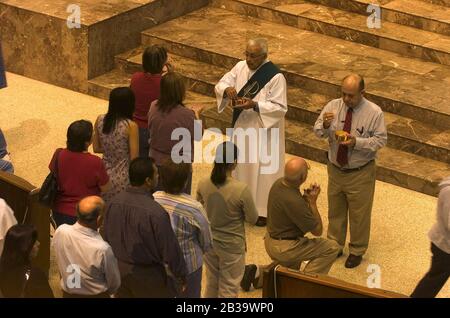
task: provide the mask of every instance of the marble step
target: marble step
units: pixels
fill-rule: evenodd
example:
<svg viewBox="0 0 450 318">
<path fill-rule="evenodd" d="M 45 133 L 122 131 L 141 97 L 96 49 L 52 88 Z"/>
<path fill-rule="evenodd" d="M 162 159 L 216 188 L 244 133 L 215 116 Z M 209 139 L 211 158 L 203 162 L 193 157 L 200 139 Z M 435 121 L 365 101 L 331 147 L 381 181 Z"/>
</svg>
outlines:
<svg viewBox="0 0 450 318">
<path fill-rule="evenodd" d="M 347 0 L 343 1 L 329 0 L 306 0 L 309 2 L 321 4 L 343 10 L 367 16 L 371 15 L 373 11 L 368 6 L 372 4 L 380 7 L 381 11 L 381 20 L 409 26 L 423 30 L 446 35 L 450 35 L 450 8 L 445 6 L 430 3 L 418 0 L 387 0 L 383 1 L 377 0 Z"/>
<path fill-rule="evenodd" d="M 298 0 L 286 2 L 285 0 L 213 0 L 212 4 L 216 7 L 278 23 L 334 37 L 401 54 L 408 57 L 419 58 L 423 60 L 446 65 L 450 65 L 450 36 L 430 32 L 386 21 L 382 22 L 381 28 L 368 28 L 367 16 L 309 2 L 305 0 Z"/>
<path fill-rule="evenodd" d="M 128 87 L 130 84 L 131 74 L 124 71 L 120 69 L 116 69 L 93 79 L 89 80 L 88 87 L 88 94 L 103 99 L 108 100 L 111 90 L 118 87 Z M 211 107 L 216 105 L 216 99 L 212 97 L 201 94 L 191 90 L 188 90 L 186 96 L 185 105 L 190 108 L 201 112 L 203 108 Z"/>
<path fill-rule="evenodd" d="M 304 88 L 313 92 L 331 96 L 339 95 L 342 78 L 350 72 L 357 72 L 365 77 L 368 97 L 382 107 L 384 111 L 390 112 L 444 129 L 450 128 L 450 91 L 448 87 L 450 83 L 450 67 L 403 57 L 398 54 L 331 37 L 324 35 L 238 14 L 227 10 L 208 7 L 147 30 L 142 33 L 142 45 L 161 44 L 168 48 L 172 53 L 230 69 L 238 61 L 243 58 L 246 41 L 250 38 L 263 36 L 269 40 L 269 56 L 282 70 L 286 76 L 290 85 Z M 205 37 L 204 30 L 208 30 L 208 37 Z"/>
<path fill-rule="evenodd" d="M 450 7 L 450 0 L 421 0 L 422 2 L 429 3 L 437 5 L 445 6 Z"/>
<path fill-rule="evenodd" d="M 450 163 L 450 130 L 444 131 L 418 121 L 399 116 L 391 113 L 385 112 L 385 120 L 389 134 L 388 145 L 393 148 L 405 151 L 443 162 Z M 214 98 L 214 86 L 227 70 L 224 68 L 186 58 L 171 54 L 171 62 L 177 71 L 184 76 L 188 83 L 189 90 L 197 92 Z M 286 117 L 292 119 L 313 125 L 317 118 L 323 106 L 330 100 L 339 96 L 331 96 L 315 93 L 301 88 L 289 86 L 288 91 L 288 97 L 289 109 Z M 116 57 L 116 62 L 117 68 L 129 74 L 142 70 L 141 65 L 141 61 L 142 47 L 137 49 L 127 52 Z"/>
<path fill-rule="evenodd" d="M 437 185 L 440 180 L 450 174 L 450 165 L 437 161 L 425 158 L 409 153 L 387 147 L 382 149 L 378 152 L 377 167 L 377 179 L 386 182 L 409 189 L 430 195 L 437 196 Z M 316 137 L 308 124 L 292 120 L 286 120 L 286 152 L 295 155 L 326 164 L 327 141 Z M 223 132 L 228 127 L 231 119 L 231 111 L 228 109 L 223 113 L 219 115 L 214 107 L 203 111 L 201 116 L 205 124 L 206 128 L 215 127 L 220 128 Z"/>
</svg>

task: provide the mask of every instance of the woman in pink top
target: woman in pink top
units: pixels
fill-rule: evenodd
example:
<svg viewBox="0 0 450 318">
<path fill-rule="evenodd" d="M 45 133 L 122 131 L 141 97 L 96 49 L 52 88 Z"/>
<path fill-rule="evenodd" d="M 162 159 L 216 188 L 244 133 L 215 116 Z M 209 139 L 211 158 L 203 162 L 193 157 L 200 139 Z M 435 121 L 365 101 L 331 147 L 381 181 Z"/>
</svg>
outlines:
<svg viewBox="0 0 450 318">
<path fill-rule="evenodd" d="M 148 115 L 149 145 L 150 149 L 149 156 L 153 158 L 158 168 L 162 166 L 165 161 L 170 158 L 175 162 L 183 161 L 188 163 L 192 163 L 194 158 L 194 136 L 199 140 L 201 139 L 201 128 L 196 130 L 200 132 L 197 137 L 194 134 L 196 122 L 196 117 L 194 111 L 185 107 L 183 103 L 186 93 L 186 88 L 182 77 L 178 73 L 170 72 L 162 77 L 160 87 L 160 98 L 152 103 Z M 172 140 L 172 132 L 178 128 L 184 128 L 186 132 L 189 132 L 190 143 L 179 146 L 186 142 L 185 137 L 178 137 L 180 140 Z M 191 188 L 192 174 L 188 177 L 188 182 L 183 192 L 191 195 Z M 172 148 L 177 145 L 175 157 L 177 158 L 172 157 Z M 161 190 L 161 184 L 159 184 L 156 190 Z"/>
<path fill-rule="evenodd" d="M 149 152 L 148 137 L 148 113 L 151 103 L 159 98 L 161 77 L 168 68 L 167 64 L 168 58 L 166 49 L 156 44 L 145 49 L 142 58 L 143 72 L 138 72 L 132 75 L 130 87 L 135 95 L 135 111 L 133 115 L 133 119 L 139 127 L 139 157 L 147 157 Z"/>
</svg>

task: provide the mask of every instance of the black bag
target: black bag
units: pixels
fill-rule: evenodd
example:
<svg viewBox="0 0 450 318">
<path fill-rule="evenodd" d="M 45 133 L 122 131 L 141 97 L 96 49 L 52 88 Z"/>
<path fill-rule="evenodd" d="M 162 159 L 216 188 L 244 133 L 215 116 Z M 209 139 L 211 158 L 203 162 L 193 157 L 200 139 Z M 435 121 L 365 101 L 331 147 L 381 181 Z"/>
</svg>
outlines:
<svg viewBox="0 0 450 318">
<path fill-rule="evenodd" d="M 55 167 L 54 171 L 50 171 L 50 172 L 44 181 L 41 187 L 39 194 L 39 202 L 43 204 L 48 207 L 52 207 L 56 199 L 58 192 L 58 160 L 59 154 L 62 149 L 60 148 L 55 152 L 55 156 L 54 167 Z"/>
</svg>

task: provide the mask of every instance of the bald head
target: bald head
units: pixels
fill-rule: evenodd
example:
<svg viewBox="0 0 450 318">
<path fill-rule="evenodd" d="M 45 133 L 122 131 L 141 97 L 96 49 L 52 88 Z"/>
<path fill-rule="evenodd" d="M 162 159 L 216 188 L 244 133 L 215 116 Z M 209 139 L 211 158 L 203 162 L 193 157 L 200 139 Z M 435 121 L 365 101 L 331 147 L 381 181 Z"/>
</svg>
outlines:
<svg viewBox="0 0 450 318">
<path fill-rule="evenodd" d="M 343 79 L 342 85 L 349 89 L 353 90 L 362 91 L 365 89 L 365 85 L 363 77 L 357 74 L 353 73 L 348 75 Z"/>
<path fill-rule="evenodd" d="M 363 77 L 357 74 L 349 74 L 343 79 L 342 84 L 342 97 L 344 102 L 349 108 L 353 108 L 359 105 L 363 96 L 365 87 L 365 83 Z"/>
<path fill-rule="evenodd" d="M 287 162 L 285 166 L 284 179 L 287 182 L 293 185 L 299 186 L 305 181 L 307 177 L 308 167 L 306 161 L 302 158 L 293 158 Z"/>
<path fill-rule="evenodd" d="M 96 223 L 98 218 L 102 213 L 105 204 L 102 198 L 95 196 L 90 196 L 81 200 L 77 205 L 77 211 L 78 219 L 83 223 L 87 224 Z"/>
</svg>

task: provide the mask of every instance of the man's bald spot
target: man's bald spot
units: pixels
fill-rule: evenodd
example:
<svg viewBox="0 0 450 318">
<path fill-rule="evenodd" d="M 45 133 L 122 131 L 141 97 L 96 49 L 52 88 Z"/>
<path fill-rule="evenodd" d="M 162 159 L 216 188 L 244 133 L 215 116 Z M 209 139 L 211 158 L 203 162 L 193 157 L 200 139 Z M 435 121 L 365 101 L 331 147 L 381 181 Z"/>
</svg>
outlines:
<svg viewBox="0 0 450 318">
<path fill-rule="evenodd" d="M 291 159 L 286 163 L 285 168 L 284 174 L 285 176 L 285 180 L 291 183 L 296 183 L 303 179 L 307 172 L 307 165 L 306 161 L 302 158 L 295 158 Z"/>
<path fill-rule="evenodd" d="M 364 90 L 365 89 L 365 85 L 363 77 L 358 74 L 353 73 L 348 75 L 343 79 L 342 86 L 349 90 L 359 90 L 360 92 Z"/>
<path fill-rule="evenodd" d="M 88 196 L 90 197 L 83 198 L 78 204 L 78 213 L 83 216 L 87 216 L 96 211 L 99 210 L 101 211 L 103 208 L 105 203 L 104 203 L 103 199 L 97 196 Z"/>
</svg>

